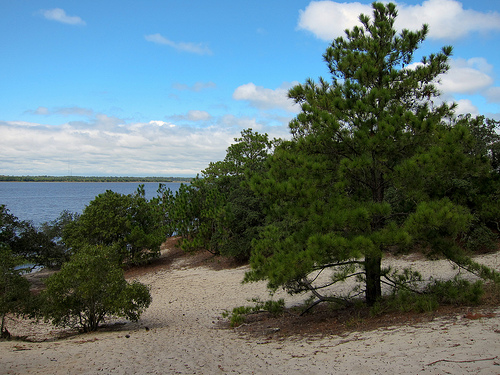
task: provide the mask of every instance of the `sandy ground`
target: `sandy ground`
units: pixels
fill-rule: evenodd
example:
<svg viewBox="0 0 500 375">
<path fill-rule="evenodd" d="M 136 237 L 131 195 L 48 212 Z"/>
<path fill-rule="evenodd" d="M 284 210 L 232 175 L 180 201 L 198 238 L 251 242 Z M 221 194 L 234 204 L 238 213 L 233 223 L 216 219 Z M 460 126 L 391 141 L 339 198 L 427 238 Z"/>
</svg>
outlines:
<svg viewBox="0 0 500 375">
<path fill-rule="evenodd" d="M 8 327 L 13 335 L 24 335 L 36 342 L 18 341 L 0 341 L 0 374 L 280 374 L 487 374 L 500 374 L 500 308 L 485 316 L 476 314 L 479 319 L 471 319 L 461 315 L 436 319 L 430 322 L 408 325 L 389 326 L 371 331 L 353 331 L 345 334 L 320 337 L 293 336 L 276 338 L 251 336 L 238 329 L 221 329 L 221 311 L 246 304 L 253 297 L 269 298 L 264 283 L 240 284 L 246 268 L 242 267 L 217 271 L 207 267 L 186 267 L 181 259 L 168 266 L 139 276 L 140 281 L 151 286 L 153 303 L 137 323 L 120 322 L 111 328 L 88 334 L 60 336 L 65 333 L 43 324 L 10 321 Z M 455 272 L 446 261 L 428 262 L 413 260 L 413 266 L 427 272 L 447 276 Z M 480 261 L 500 270 L 500 253 L 482 256 Z M 289 304 L 297 302 L 282 294 L 274 298 L 285 297 Z"/>
</svg>

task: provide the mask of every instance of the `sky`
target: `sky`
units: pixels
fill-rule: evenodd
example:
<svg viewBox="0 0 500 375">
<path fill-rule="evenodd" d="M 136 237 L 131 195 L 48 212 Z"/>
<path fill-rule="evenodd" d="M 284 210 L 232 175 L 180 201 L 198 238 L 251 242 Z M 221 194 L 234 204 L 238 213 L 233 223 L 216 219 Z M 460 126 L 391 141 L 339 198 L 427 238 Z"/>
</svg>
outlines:
<svg viewBox="0 0 500 375">
<path fill-rule="evenodd" d="M 247 128 L 279 138 L 289 138 L 288 123 L 300 110 L 287 96 L 287 89 L 310 78 L 330 78 L 322 56 L 332 40 L 357 24 L 360 12 L 371 16 L 371 1 L 313 1 L 291 0 L 253 1 L 227 0 L 85 0 L 0 0 L 0 175 L 109 176 L 195 176 L 212 162 L 222 160 L 230 144 Z M 500 120 L 500 0 L 407 0 L 398 2 L 397 29 L 417 30 L 426 22 L 430 28 L 428 36 L 415 56 L 415 62 L 447 45 L 454 46 L 449 72 L 441 77 L 440 87 L 443 100 L 458 103 L 457 113 L 470 113 Z"/>
</svg>

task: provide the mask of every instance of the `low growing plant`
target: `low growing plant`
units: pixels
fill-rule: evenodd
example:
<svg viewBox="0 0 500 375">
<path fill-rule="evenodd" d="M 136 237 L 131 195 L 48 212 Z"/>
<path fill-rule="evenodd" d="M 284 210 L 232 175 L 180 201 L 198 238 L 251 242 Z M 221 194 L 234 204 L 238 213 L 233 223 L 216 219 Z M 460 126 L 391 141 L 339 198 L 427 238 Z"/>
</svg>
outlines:
<svg viewBox="0 0 500 375">
<path fill-rule="evenodd" d="M 446 304 L 455 304 L 459 305 L 466 304 L 478 304 L 484 294 L 484 284 L 480 279 L 474 283 L 456 276 L 455 278 L 445 281 L 436 281 L 428 286 L 426 291 L 431 294 L 436 296 L 437 300 L 441 303 Z"/>
<path fill-rule="evenodd" d="M 231 327 L 235 327 L 240 325 L 245 322 L 245 316 L 250 314 L 264 312 L 268 312 L 275 316 L 279 315 L 283 312 L 285 304 L 284 299 L 263 301 L 257 298 L 255 298 L 249 301 L 256 303 L 252 306 L 241 306 L 233 308 L 233 310 L 229 311 L 227 310 L 222 313 L 223 318 L 229 318 Z"/>
</svg>

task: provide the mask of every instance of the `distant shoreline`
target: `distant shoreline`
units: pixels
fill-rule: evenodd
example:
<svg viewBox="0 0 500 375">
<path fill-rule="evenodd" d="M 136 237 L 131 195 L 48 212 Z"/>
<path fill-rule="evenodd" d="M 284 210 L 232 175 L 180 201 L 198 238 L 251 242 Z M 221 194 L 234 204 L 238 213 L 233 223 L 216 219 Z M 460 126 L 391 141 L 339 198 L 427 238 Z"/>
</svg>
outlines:
<svg viewBox="0 0 500 375">
<path fill-rule="evenodd" d="M 170 182 L 189 183 L 194 179 L 189 177 L 119 177 L 105 176 L 107 177 L 89 176 L 0 176 L 0 182 L 129 182 L 148 183 L 152 182 L 165 183 Z"/>
</svg>

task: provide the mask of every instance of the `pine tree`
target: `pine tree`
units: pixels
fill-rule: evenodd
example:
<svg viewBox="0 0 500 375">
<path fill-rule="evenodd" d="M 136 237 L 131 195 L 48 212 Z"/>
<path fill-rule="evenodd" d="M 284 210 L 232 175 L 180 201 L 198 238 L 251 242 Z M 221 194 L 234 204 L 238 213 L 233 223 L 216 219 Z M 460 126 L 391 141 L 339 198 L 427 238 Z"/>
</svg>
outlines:
<svg viewBox="0 0 500 375">
<path fill-rule="evenodd" d="M 312 291 L 319 300 L 339 300 L 339 296 L 325 296 L 320 290 L 334 283 L 354 276 L 361 281 L 357 294 L 364 293 L 368 304 L 373 305 L 382 294 L 382 282 L 399 288 L 403 279 L 381 265 L 384 253 L 405 251 L 418 245 L 462 261 L 455 240 L 458 234 L 466 229 L 472 217 L 468 209 L 454 202 L 445 192 L 453 177 L 482 171 L 483 159 L 464 153 L 473 139 L 464 127 L 452 127 L 454 106 L 435 100 L 439 94 L 435 84 L 440 75 L 447 71 L 452 48 L 446 45 L 441 52 L 423 58 L 419 64 L 413 64 L 415 54 L 428 32 L 427 24 L 417 31 L 402 30 L 399 34 L 394 27 L 397 12 L 395 4 L 373 3 L 373 18 L 360 15 L 362 25 L 346 31 L 346 35 L 334 40 L 323 56 L 331 75 L 331 83 L 321 77 L 317 83 L 310 79 L 290 90 L 289 97 L 301 106 L 302 111 L 289 125 L 294 138 L 277 149 L 272 159 L 267 177 L 253 179 L 253 188 L 268 199 L 268 224 L 255 242 L 251 261 L 252 269 L 246 276 L 246 281 L 268 279 L 270 288 L 286 287 L 291 292 Z M 332 277 L 320 284 L 318 276 L 327 267 L 335 270 Z M 417 276 L 407 272 L 406 282 Z"/>
</svg>

